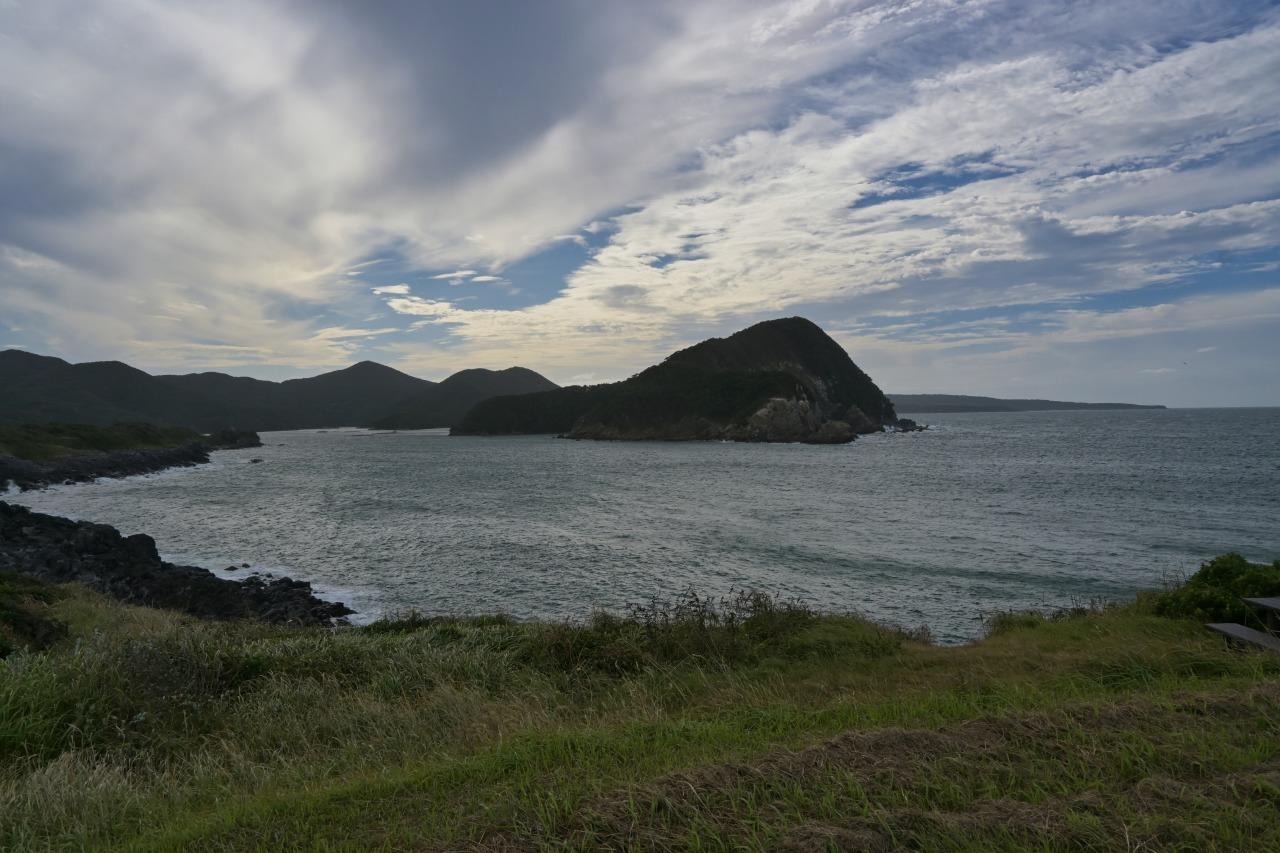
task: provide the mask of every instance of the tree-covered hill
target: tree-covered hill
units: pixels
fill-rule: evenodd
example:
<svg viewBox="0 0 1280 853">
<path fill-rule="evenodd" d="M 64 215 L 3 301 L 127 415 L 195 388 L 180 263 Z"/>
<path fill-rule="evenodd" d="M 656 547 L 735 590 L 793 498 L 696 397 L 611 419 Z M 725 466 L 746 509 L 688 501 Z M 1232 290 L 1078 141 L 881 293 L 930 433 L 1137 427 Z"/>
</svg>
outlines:
<svg viewBox="0 0 1280 853">
<path fill-rule="evenodd" d="M 71 364 L 63 360 L 13 349 L 0 351 L 0 424 L 55 422 L 106 425 L 123 422 L 145 422 L 168 426 L 180 426 L 205 432 L 229 428 L 271 430 L 374 425 L 384 419 L 397 418 L 397 427 L 447 426 L 458 421 L 470 406 L 487 397 L 556 387 L 552 382 L 522 367 L 501 371 L 465 370 L 438 384 L 368 361 L 317 376 L 274 382 L 213 372 L 155 376 L 118 361 Z"/>
<path fill-rule="evenodd" d="M 837 343 L 809 320 L 795 317 L 763 322 L 724 339 L 714 338 L 670 355 L 666 360 L 624 381 L 588 387 L 579 386 L 523 396 L 496 397 L 478 404 L 454 430 L 455 434 L 485 435 L 554 432 L 574 438 L 840 442 L 899 423 L 892 403 Z"/>
<path fill-rule="evenodd" d="M 438 384 L 417 393 L 395 411 L 374 419 L 371 425 L 386 429 L 415 429 L 448 427 L 460 422 L 471 408 L 480 402 L 495 396 L 526 394 L 557 389 L 557 385 L 534 371 L 521 367 L 512 367 L 499 371 L 480 369 L 467 369 L 454 374 Z"/>
</svg>

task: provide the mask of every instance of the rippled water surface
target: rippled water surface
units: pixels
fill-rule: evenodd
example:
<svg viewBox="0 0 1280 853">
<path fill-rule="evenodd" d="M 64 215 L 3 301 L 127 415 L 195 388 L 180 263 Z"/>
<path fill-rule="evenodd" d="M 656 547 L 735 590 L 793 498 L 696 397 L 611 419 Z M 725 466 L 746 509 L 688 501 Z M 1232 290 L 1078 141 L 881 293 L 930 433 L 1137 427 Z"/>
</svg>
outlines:
<svg viewBox="0 0 1280 853">
<path fill-rule="evenodd" d="M 38 510 L 98 521 L 154 536 L 166 559 L 218 569 L 242 562 L 307 580 L 344 598 L 367 617 L 387 610 L 504 611 L 523 616 L 584 615 L 594 606 L 613 607 L 691 586 L 710 594 L 748 585 L 799 597 L 826 609 L 850 609 L 904 625 L 927 624 L 941 641 L 967 640 L 980 630 L 981 615 L 1005 608 L 1064 605 L 1094 597 L 1119 598 L 1195 569 L 1200 559 L 1231 549 L 1267 561 L 1280 556 L 1280 409 L 935 415 L 916 418 L 937 425 L 927 433 L 865 437 L 848 446 L 574 442 L 547 437 L 452 438 L 436 433 L 286 432 L 264 434 L 265 448 L 217 453 L 211 466 L 10 496 Z"/>
</svg>

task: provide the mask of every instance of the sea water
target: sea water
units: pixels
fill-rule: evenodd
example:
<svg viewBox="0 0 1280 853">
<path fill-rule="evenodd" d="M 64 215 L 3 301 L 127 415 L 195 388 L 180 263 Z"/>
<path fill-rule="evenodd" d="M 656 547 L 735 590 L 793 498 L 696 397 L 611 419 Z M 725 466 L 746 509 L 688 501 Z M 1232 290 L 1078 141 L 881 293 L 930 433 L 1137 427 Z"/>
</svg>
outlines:
<svg viewBox="0 0 1280 853">
<path fill-rule="evenodd" d="M 439 431 L 387 433 L 347 430 L 265 433 L 263 448 L 215 453 L 212 465 L 7 496 L 40 511 L 101 522 L 153 536 L 166 560 L 211 568 L 230 578 L 265 570 L 306 580 L 359 610 L 361 619 L 411 609 L 432 613 L 506 612 L 521 617 L 577 617 L 688 589 L 720 597 L 735 588 L 754 588 L 908 627 L 926 625 L 941 642 L 959 642 L 980 634 L 984 617 L 1003 609 L 1064 607 L 1097 599 L 1121 599 L 1189 574 L 1206 558 L 1234 549 L 1258 561 L 1280 558 L 1280 408 L 911 415 L 933 426 L 928 432 L 866 436 L 847 446 L 573 441 L 544 436 L 500 438 L 450 437 Z"/>
</svg>

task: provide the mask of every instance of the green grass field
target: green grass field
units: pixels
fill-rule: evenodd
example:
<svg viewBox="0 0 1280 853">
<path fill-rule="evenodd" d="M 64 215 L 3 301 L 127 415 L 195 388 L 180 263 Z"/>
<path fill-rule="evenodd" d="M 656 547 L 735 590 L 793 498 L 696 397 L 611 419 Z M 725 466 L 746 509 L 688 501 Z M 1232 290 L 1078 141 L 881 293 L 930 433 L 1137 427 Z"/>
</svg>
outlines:
<svg viewBox="0 0 1280 853">
<path fill-rule="evenodd" d="M 1202 850 L 1280 849 L 1280 656 L 1229 650 L 1195 620 L 1158 615 L 1159 599 L 1045 617 L 1021 615 L 999 619 L 987 639 L 962 647 L 937 647 L 918 637 L 748 594 L 721 605 L 688 597 L 579 625 L 523 623 L 500 617 L 401 620 L 337 631 L 204 622 L 161 611 L 120 605 L 74 587 L 38 594 L 13 581 L 0 587 L 0 606 L 61 627 L 25 638 L 9 630 L 13 651 L 0 665 L 0 849 L 211 850 L 685 849 Z"/>
<path fill-rule="evenodd" d="M 162 427 L 149 424 L 117 424 L 110 426 L 99 426 L 68 424 L 24 424 L 20 425 L 0 425 L 0 455 L 8 455 L 36 462 L 40 462 L 67 456 L 137 450 L 154 450 L 180 446 L 201 440 L 200 433 L 182 427 Z"/>
</svg>

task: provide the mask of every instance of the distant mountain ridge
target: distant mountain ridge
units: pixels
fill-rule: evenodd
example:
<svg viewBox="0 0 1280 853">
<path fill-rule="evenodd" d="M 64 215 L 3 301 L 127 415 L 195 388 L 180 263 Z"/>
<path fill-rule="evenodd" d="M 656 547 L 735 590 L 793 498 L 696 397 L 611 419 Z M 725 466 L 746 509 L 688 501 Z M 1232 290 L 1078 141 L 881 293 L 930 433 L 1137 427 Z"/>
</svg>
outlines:
<svg viewBox="0 0 1280 853">
<path fill-rule="evenodd" d="M 850 358 L 846 351 L 810 320 L 793 317 L 763 322 L 723 339 L 713 338 L 672 354 L 665 361 L 621 382 L 586 387 L 576 386 L 533 394 L 494 397 L 477 404 L 451 433 L 475 435 L 557 433 L 573 438 L 620 440 L 696 440 L 846 442 L 859 435 L 902 425 L 890 400 Z"/>
<path fill-rule="evenodd" d="M 525 394 L 558 389 L 560 387 L 534 371 L 521 367 L 513 367 L 498 371 L 479 369 L 467 369 L 452 375 L 438 384 L 406 399 L 403 405 L 391 413 L 374 419 L 370 425 L 384 429 L 415 429 L 451 426 L 460 422 L 470 409 L 483 400 L 496 396 Z"/>
<path fill-rule="evenodd" d="M 962 395 L 936 394 L 895 394 L 891 396 L 898 411 L 906 413 L 955 413 L 1089 410 L 1166 409 L 1164 405 L 1150 405 L 1126 403 L 1089 403 L 1032 399 L 1009 399 Z"/>
<path fill-rule="evenodd" d="M 809 436 L 785 440 L 817 440 L 818 424 L 829 423 L 827 438 L 841 440 L 844 422 L 852 435 L 897 424 L 899 413 L 1000 412 L 1048 410 L 1165 408 L 1124 403 L 1090 403 L 935 394 L 885 395 L 819 327 L 799 317 L 764 322 L 726 338 L 713 338 L 680 351 L 624 382 L 562 388 L 529 368 L 464 369 L 439 382 L 424 380 L 369 360 L 317 376 L 274 382 L 213 372 L 155 376 L 116 360 L 78 364 L 17 349 L 0 350 L 0 424 L 61 422 L 101 425 L 136 421 L 208 431 L 234 428 L 260 431 L 355 426 L 394 429 L 454 427 L 459 434 L 559 433 L 585 438 L 696 437 L 754 440 L 750 435 Z M 786 401 L 761 414 L 762 401 Z"/>
<path fill-rule="evenodd" d="M 228 428 L 271 430 L 373 425 L 384 418 L 402 416 L 404 427 L 449 426 L 479 400 L 493 395 L 545 390 L 558 386 L 531 370 L 517 367 L 502 371 L 464 370 L 437 384 L 370 361 L 316 376 L 275 382 L 213 372 L 156 376 L 116 361 L 72 364 L 61 359 L 11 349 L 0 352 L 0 423 L 62 422 L 101 425 L 124 422 L 142 422 L 187 427 L 206 432 Z"/>
</svg>

